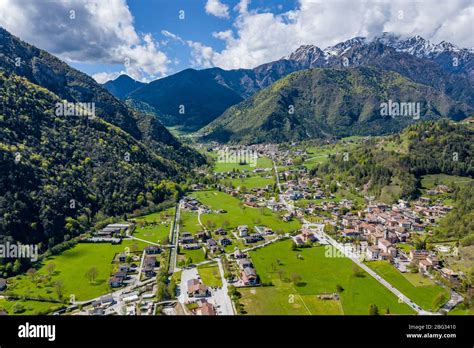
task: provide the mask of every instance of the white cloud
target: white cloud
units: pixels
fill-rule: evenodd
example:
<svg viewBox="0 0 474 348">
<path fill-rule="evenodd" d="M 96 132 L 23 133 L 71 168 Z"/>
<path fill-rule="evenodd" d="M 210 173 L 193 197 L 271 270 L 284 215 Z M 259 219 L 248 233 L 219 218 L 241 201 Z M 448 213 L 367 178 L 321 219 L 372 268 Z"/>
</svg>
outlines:
<svg viewBox="0 0 474 348">
<path fill-rule="evenodd" d="M 184 44 L 185 43 L 183 39 L 180 36 L 173 33 L 167 30 L 162 30 L 161 33 L 164 36 L 169 39 L 177 41 Z"/>
<path fill-rule="evenodd" d="M 313 44 L 323 48 L 357 36 L 373 37 L 386 31 L 402 35 L 420 35 L 436 43 L 443 40 L 451 42 L 461 47 L 473 47 L 472 23 L 474 22 L 474 3 L 470 0 L 457 0 L 441 2 L 433 0 L 408 1 L 404 0 L 386 1 L 382 0 L 364 1 L 342 0 L 329 1 L 311 0 L 300 0 L 298 8 L 283 14 L 276 14 L 248 9 L 250 0 L 241 0 L 235 9 L 239 14 L 234 23 L 233 32 L 229 30 L 212 34 L 225 42 L 225 48 L 219 52 L 202 51 L 208 61 L 210 56 L 212 64 L 226 69 L 241 68 L 251 68 L 264 63 L 278 59 L 289 54 L 303 44 Z M 200 50 L 196 49 L 192 60 L 197 61 Z"/>
<path fill-rule="evenodd" d="M 213 62 L 215 58 L 215 53 L 212 47 L 206 46 L 199 42 L 187 41 L 188 46 L 192 49 L 191 52 L 191 63 L 193 67 L 200 68 L 209 68 L 213 66 Z"/>
<path fill-rule="evenodd" d="M 213 15 L 220 18 L 229 18 L 229 7 L 225 4 L 221 3 L 220 0 L 207 0 L 205 7 L 206 13 Z"/>
<path fill-rule="evenodd" d="M 125 72 L 135 78 L 141 80 L 152 79 L 167 74 L 170 61 L 158 46 L 150 34 L 138 34 L 134 27 L 134 20 L 125 0 L 71 0 L 49 1 L 13 0 L 1 0 L 0 5 L 0 25 L 27 42 L 46 50 L 69 62 L 117 64 L 122 65 Z"/>
<path fill-rule="evenodd" d="M 101 72 L 99 73 L 93 74 L 92 76 L 98 83 L 102 84 L 110 80 L 113 80 L 117 78 L 120 74 L 119 72 L 110 72 L 112 73 L 106 72 Z"/>
</svg>

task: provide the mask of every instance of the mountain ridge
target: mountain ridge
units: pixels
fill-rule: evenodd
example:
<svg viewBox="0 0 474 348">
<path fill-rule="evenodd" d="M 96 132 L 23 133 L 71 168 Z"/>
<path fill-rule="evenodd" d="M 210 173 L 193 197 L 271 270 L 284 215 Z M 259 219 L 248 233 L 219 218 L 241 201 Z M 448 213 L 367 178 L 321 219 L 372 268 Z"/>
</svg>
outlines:
<svg viewBox="0 0 474 348">
<path fill-rule="evenodd" d="M 434 87 L 456 100 L 474 105 L 474 92 L 472 87 L 474 62 L 471 49 L 460 49 L 451 44 L 443 42 L 435 45 L 420 37 L 416 37 L 405 39 L 386 33 L 371 40 L 361 37 L 356 37 L 322 49 L 313 45 L 303 45 L 289 55 L 279 60 L 263 64 L 251 69 L 224 70 L 219 68 L 196 70 L 207 81 L 213 81 L 212 86 L 221 92 L 231 90 L 242 99 L 248 98 L 257 92 L 293 72 L 315 67 L 326 68 L 350 68 L 373 65 L 383 69 L 395 71 L 419 83 Z M 168 106 L 166 98 L 160 98 L 158 102 L 153 101 L 153 94 L 157 93 L 156 89 L 150 88 L 149 84 L 161 84 L 161 89 L 166 89 L 178 95 L 183 95 L 182 89 L 175 89 L 174 84 L 166 81 L 186 79 L 187 69 L 168 77 L 154 81 L 124 97 L 143 103 L 141 107 L 148 108 L 145 104 L 149 104 L 151 109 L 156 111 L 155 115 L 169 125 L 175 125 L 196 129 L 212 121 L 228 108 L 234 105 L 239 98 L 222 98 L 220 93 L 214 99 L 202 98 L 197 94 L 189 95 L 189 99 L 181 105 L 188 103 L 192 106 L 187 117 L 176 116 L 177 101 Z M 206 103 L 209 99 L 211 103 L 219 103 L 219 106 L 202 118 L 202 110 L 196 110 L 194 105 Z M 197 83 L 191 87 L 205 95 L 202 89 L 206 87 Z M 455 57 L 459 58 L 456 66 L 450 65 Z M 147 97 L 140 96 L 147 93 Z"/>
<path fill-rule="evenodd" d="M 199 131 L 205 141 L 216 140 L 221 142 L 242 143 L 282 142 L 303 140 L 309 138 L 324 138 L 328 134 L 337 137 L 355 135 L 373 135 L 389 133 L 401 129 L 413 121 L 415 117 L 383 118 L 380 109 L 382 103 L 392 100 L 396 102 L 415 101 L 420 104 L 420 112 L 423 118 L 431 118 L 448 117 L 456 119 L 463 119 L 473 112 L 473 108 L 458 102 L 431 87 L 417 83 L 397 73 L 374 67 L 357 67 L 352 69 L 341 69 L 315 68 L 295 72 L 279 80 L 241 103 L 231 107 L 221 116 Z"/>
</svg>

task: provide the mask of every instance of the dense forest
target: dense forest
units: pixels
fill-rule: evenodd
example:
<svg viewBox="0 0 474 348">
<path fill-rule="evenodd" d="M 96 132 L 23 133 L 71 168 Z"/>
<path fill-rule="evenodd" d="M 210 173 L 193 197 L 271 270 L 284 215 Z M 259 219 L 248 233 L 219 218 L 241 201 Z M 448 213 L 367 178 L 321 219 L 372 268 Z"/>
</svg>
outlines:
<svg viewBox="0 0 474 348">
<path fill-rule="evenodd" d="M 364 142 L 348 150 L 346 157 L 343 153 L 332 155 L 329 161 L 315 167 L 312 171 L 313 175 L 331 175 L 335 178 L 344 179 L 360 187 L 365 187 L 366 192 L 378 197 L 388 189 L 392 189 L 393 200 L 403 197 L 408 198 L 414 198 L 419 194 L 420 176 L 427 174 L 447 174 L 474 177 L 474 160 L 472 156 L 474 148 L 474 131 L 471 126 L 444 120 L 436 122 L 432 121 L 414 124 L 406 128 L 402 133 L 383 138 L 366 138 Z"/>
<path fill-rule="evenodd" d="M 69 239 L 88 229 L 94 222 L 109 216 L 116 216 L 132 212 L 137 209 L 149 208 L 168 199 L 175 199 L 180 193 L 181 187 L 167 179 L 180 180 L 189 167 L 162 157 L 121 129 L 101 119 L 75 116 L 56 116 L 55 104 L 62 101 L 55 94 L 16 75 L 0 73 L 0 208 L 2 215 L 0 222 L 0 236 L 7 240 L 25 243 L 41 243 L 42 250 Z"/>
<path fill-rule="evenodd" d="M 440 223 L 441 228 L 436 232 L 436 237 L 444 240 L 450 238 L 448 239 L 456 238 L 461 239 L 461 245 L 465 246 L 474 245 L 474 184 L 470 183 L 464 187 L 457 187 L 455 192 L 454 201 L 454 208 Z"/>
</svg>

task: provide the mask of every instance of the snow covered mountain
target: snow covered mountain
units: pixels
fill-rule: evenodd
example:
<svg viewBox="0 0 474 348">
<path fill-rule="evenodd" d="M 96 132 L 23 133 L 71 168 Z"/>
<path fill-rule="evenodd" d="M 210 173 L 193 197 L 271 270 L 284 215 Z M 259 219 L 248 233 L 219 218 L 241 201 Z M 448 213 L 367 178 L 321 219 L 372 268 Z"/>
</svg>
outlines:
<svg viewBox="0 0 474 348">
<path fill-rule="evenodd" d="M 474 48 L 460 48 L 449 42 L 443 41 L 437 44 L 431 42 L 418 35 L 412 37 L 406 38 L 389 33 L 385 33 L 380 36 L 376 37 L 371 40 L 363 37 L 356 37 L 326 48 L 322 50 L 318 47 L 313 45 L 303 45 L 284 59 L 296 62 L 302 66 L 311 68 L 316 67 L 333 66 L 336 61 L 343 65 L 358 65 L 356 61 L 363 61 L 363 57 L 354 56 L 351 62 L 348 56 L 349 52 L 360 49 L 374 43 L 378 43 L 391 48 L 398 52 L 407 53 L 421 59 L 425 59 L 436 62 L 445 70 L 451 73 L 457 73 L 462 74 L 474 81 Z"/>
</svg>

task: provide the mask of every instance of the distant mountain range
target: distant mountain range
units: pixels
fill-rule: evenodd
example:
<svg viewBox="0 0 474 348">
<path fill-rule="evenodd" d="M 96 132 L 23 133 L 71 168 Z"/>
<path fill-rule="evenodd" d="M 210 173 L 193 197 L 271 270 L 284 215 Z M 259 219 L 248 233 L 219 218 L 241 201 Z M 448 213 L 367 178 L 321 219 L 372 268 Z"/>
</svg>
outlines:
<svg viewBox="0 0 474 348">
<path fill-rule="evenodd" d="M 283 78 L 244 101 L 230 108 L 222 115 L 200 131 L 206 140 L 215 140 L 221 142 L 244 143 L 281 142 L 296 141 L 313 138 L 338 137 L 353 135 L 377 135 L 398 131 L 419 118 L 432 119 L 443 117 L 462 119 L 473 113 L 474 109 L 463 103 L 455 101 L 445 94 L 431 87 L 417 83 L 397 73 L 373 67 L 360 67 L 349 69 L 314 68 L 295 72 Z M 413 103 L 412 113 L 406 112 L 391 115 L 387 112 L 385 116 L 381 111 L 381 104 L 390 101 L 395 103 L 399 101 L 409 101 Z"/>
<path fill-rule="evenodd" d="M 386 33 L 372 40 L 357 37 L 327 48 L 323 50 L 313 45 L 302 46 L 288 56 L 276 61 L 261 65 L 253 69 L 224 70 L 217 68 L 205 69 L 199 71 L 188 69 L 168 77 L 154 81 L 142 87 L 127 93 L 119 87 L 121 81 L 109 81 L 105 86 L 111 92 L 144 110 L 154 113 L 165 125 L 178 126 L 191 130 L 202 127 L 221 115 L 224 111 L 293 72 L 311 68 L 335 68 L 350 69 L 362 66 L 373 66 L 384 70 L 396 72 L 418 83 L 430 86 L 445 94 L 454 100 L 474 106 L 474 93 L 472 84 L 474 80 L 473 55 L 472 49 L 460 49 L 445 41 L 435 45 L 419 36 L 405 39 Z M 185 112 L 181 112 L 183 105 Z"/>
<path fill-rule="evenodd" d="M 134 91 L 146 85 L 145 83 L 140 82 L 133 79 L 127 75 L 121 75 L 114 80 L 106 82 L 103 86 L 111 93 L 118 98 L 123 98 Z"/>
<path fill-rule="evenodd" d="M 137 209 L 148 209 L 177 193 L 168 181 L 181 179 L 195 166 L 204 163 L 204 158 L 175 139 L 155 116 L 138 112 L 116 98 L 87 75 L 72 68 L 54 56 L 22 41 L 0 27 L 0 239 L 19 241 L 23 243 L 40 243 L 44 246 L 52 246 L 82 233 L 98 220 L 131 212 Z M 87 116 L 74 112 L 69 115 L 57 107 L 66 103 L 80 109 L 87 105 L 93 105 L 94 114 Z"/>
</svg>

